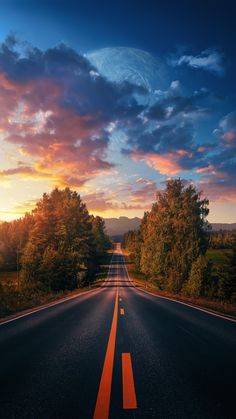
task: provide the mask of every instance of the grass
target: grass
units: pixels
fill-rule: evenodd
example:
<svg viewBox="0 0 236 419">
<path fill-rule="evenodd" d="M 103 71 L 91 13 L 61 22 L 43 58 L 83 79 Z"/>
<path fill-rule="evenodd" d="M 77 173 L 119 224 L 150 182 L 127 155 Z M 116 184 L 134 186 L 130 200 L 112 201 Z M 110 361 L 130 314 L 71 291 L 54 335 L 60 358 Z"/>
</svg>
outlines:
<svg viewBox="0 0 236 419">
<path fill-rule="evenodd" d="M 212 275 L 217 277 L 218 271 L 221 266 L 227 264 L 227 260 L 231 253 L 232 252 L 231 249 L 208 249 L 206 255 L 209 258 L 213 265 L 212 268 Z"/>
<path fill-rule="evenodd" d="M 225 302 L 217 300 L 211 300 L 202 297 L 200 298 L 187 297 L 180 294 L 175 294 L 165 291 L 159 290 L 157 286 L 153 283 L 146 280 L 144 274 L 137 272 L 133 263 L 128 253 L 125 254 L 126 261 L 126 265 L 131 279 L 135 284 L 136 286 L 151 292 L 157 295 L 165 297 L 172 298 L 178 301 L 186 302 L 197 306 L 204 307 L 213 311 L 230 315 L 236 317 L 236 306 L 232 304 Z M 229 249 L 209 249 L 207 256 L 213 261 L 213 270 L 223 262 L 227 261 L 227 254 L 231 253 Z"/>
<path fill-rule="evenodd" d="M 89 285 L 82 288 L 78 288 L 72 291 L 65 291 L 46 293 L 30 289 L 20 287 L 18 291 L 17 282 L 17 272 L 0 272 L 0 318 L 3 318 L 12 314 L 39 306 L 70 296 L 77 295 L 93 288 L 99 287 L 106 278 L 108 273 L 111 256 L 111 254 L 108 254 L 107 258 L 101 266 L 99 272 L 95 276 L 94 280 Z"/>
<path fill-rule="evenodd" d="M 208 249 L 206 255 L 215 265 L 220 265 L 224 263 L 227 263 L 227 257 L 230 256 L 231 252 L 231 249 Z"/>
</svg>

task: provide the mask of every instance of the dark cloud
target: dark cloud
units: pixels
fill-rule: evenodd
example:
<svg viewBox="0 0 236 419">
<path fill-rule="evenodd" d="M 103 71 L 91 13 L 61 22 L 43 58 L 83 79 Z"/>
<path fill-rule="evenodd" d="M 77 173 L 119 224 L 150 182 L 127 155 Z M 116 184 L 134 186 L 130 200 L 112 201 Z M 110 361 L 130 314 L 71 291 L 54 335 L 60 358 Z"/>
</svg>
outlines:
<svg viewBox="0 0 236 419">
<path fill-rule="evenodd" d="M 144 108 L 136 102 L 135 94 L 145 94 L 146 90 L 126 82 L 119 85 L 109 82 L 101 76 L 85 57 L 63 44 L 53 48 L 43 51 L 28 45 L 18 43 L 14 37 L 10 36 L 0 45 L 0 118 L 1 128 L 4 132 L 5 140 L 18 146 L 23 154 L 33 157 L 36 161 L 34 171 L 51 175 L 52 181 L 67 185 L 79 186 L 95 175 L 107 172 L 113 165 L 106 160 L 106 152 L 109 141 L 109 136 L 106 128 L 111 121 L 136 117 Z M 14 174 L 21 173 L 17 166 Z"/>
<path fill-rule="evenodd" d="M 196 92 L 191 96 L 185 96 L 181 95 L 179 91 L 172 88 L 168 91 L 167 91 L 165 96 L 160 98 L 158 101 L 145 112 L 145 116 L 150 119 L 153 119 L 159 121 L 167 121 L 177 116 L 194 117 L 204 114 L 208 112 L 204 107 L 200 106 L 200 103 L 209 96 L 209 93 L 204 89 L 198 92 Z"/>
<path fill-rule="evenodd" d="M 212 200 L 224 199 L 225 200 L 236 200 L 236 111 L 230 113 L 220 120 L 218 128 L 213 132 L 218 140 L 218 143 L 213 152 L 206 155 L 202 162 L 202 167 L 196 170 L 197 172 L 203 175 L 199 183 L 204 190 Z"/>
</svg>

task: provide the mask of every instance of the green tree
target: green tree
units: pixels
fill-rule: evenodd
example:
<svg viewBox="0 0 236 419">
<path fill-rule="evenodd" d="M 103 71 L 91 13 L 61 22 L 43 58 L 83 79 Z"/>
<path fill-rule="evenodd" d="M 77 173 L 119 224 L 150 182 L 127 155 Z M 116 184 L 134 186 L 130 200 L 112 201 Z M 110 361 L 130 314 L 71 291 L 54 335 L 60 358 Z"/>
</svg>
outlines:
<svg viewBox="0 0 236 419">
<path fill-rule="evenodd" d="M 183 294 L 193 297 L 208 296 L 211 294 L 211 272 L 212 264 L 206 256 L 200 255 L 192 264 L 190 272 L 189 279 L 185 282 L 182 290 Z"/>
<path fill-rule="evenodd" d="M 154 203 L 151 211 L 145 215 L 145 219 L 143 223 L 142 232 L 141 261 L 140 260 L 141 269 L 149 279 L 154 280 L 160 289 L 167 290 L 178 293 L 181 289 L 188 278 L 192 264 L 200 255 L 204 255 L 206 251 L 208 243 L 207 224 L 206 217 L 208 214 L 208 199 L 201 199 L 201 194 L 191 185 L 186 187 L 183 181 L 178 180 L 169 180 L 166 185 L 166 190 L 157 194 L 157 202 Z"/>
<path fill-rule="evenodd" d="M 236 234 L 234 234 L 234 238 L 233 236 L 231 251 L 232 250 L 231 254 L 228 256 L 227 261 L 222 267 L 219 271 L 218 290 L 218 297 L 223 300 L 227 301 L 231 301 L 232 303 L 236 303 Z"/>
<path fill-rule="evenodd" d="M 106 232 L 105 222 L 104 221 L 101 217 L 97 216 L 93 216 L 91 217 L 92 223 L 92 229 L 94 237 L 95 243 L 96 255 L 96 259 L 98 263 L 102 262 L 106 253 L 111 247 L 111 242 Z"/>
<path fill-rule="evenodd" d="M 22 277 L 26 283 L 36 283 L 42 288 L 55 290 L 64 289 L 72 289 L 76 287 L 79 281 L 81 284 L 81 277 L 85 278 L 90 275 L 93 270 L 95 250 L 95 243 L 92 228 L 92 221 L 85 204 L 81 200 L 79 195 L 68 188 L 61 190 L 56 188 L 49 194 L 44 194 L 42 199 L 38 202 L 34 211 L 33 210 L 34 223 L 30 233 L 28 242 L 26 246 L 21 260 L 22 264 Z"/>
<path fill-rule="evenodd" d="M 135 265 L 137 271 L 141 270 L 140 269 L 140 261 L 141 241 L 141 231 L 140 229 L 138 230 L 131 230 L 124 234 L 122 240 L 121 244 L 122 248 L 126 249 L 130 254 L 131 258 Z"/>
</svg>

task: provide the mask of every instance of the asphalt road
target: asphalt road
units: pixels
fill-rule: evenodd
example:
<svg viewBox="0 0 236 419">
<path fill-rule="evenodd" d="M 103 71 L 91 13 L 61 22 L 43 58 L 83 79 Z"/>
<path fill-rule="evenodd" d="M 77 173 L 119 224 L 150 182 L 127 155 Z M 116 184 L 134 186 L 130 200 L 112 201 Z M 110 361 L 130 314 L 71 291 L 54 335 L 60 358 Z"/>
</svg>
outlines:
<svg viewBox="0 0 236 419">
<path fill-rule="evenodd" d="M 82 418 L 104 419 L 108 417 L 120 419 L 125 418 L 200 418 L 236 418 L 236 322 L 221 318 L 176 302 L 154 296 L 135 288 L 129 279 L 119 246 L 113 256 L 108 278 L 102 287 L 67 301 L 4 324 L 0 324 L 0 418 Z"/>
</svg>

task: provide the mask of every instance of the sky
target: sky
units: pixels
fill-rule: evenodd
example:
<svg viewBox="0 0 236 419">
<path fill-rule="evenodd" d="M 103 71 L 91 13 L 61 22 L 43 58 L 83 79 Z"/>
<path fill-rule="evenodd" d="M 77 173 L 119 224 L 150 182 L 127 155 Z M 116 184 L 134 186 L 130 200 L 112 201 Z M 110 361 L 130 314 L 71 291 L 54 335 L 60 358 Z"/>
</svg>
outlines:
<svg viewBox="0 0 236 419">
<path fill-rule="evenodd" d="M 55 187 L 68 187 L 78 191 L 92 213 L 106 217 L 140 216 L 152 207 L 157 191 L 164 188 L 166 180 L 180 177 L 186 184 L 193 183 L 210 202 L 209 222 L 236 222 L 236 66 L 235 49 L 236 29 L 235 20 L 236 6 L 234 1 L 191 0 L 99 1 L 54 1 L 0 0 L 0 220 L 15 219 L 30 211 L 41 196 Z"/>
</svg>

